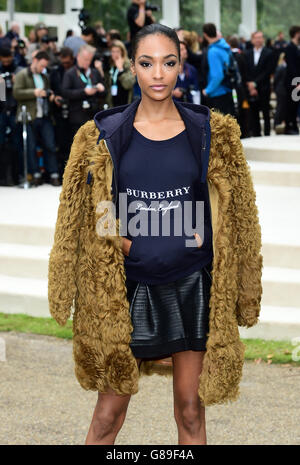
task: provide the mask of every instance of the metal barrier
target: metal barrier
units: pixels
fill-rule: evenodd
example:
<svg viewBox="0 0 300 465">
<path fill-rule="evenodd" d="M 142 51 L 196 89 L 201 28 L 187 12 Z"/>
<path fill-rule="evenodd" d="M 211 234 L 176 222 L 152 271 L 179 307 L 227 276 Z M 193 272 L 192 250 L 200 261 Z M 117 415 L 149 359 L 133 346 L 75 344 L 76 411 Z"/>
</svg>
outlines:
<svg viewBox="0 0 300 465">
<path fill-rule="evenodd" d="M 29 112 L 27 112 L 27 109 L 25 105 L 22 105 L 18 120 L 20 122 L 22 122 L 22 129 L 23 147 L 24 169 L 24 182 L 19 184 L 18 187 L 26 189 L 28 189 L 32 187 L 30 183 L 27 178 L 28 178 L 28 149 L 27 142 L 28 138 L 27 129 L 27 123 L 32 120 Z"/>
</svg>

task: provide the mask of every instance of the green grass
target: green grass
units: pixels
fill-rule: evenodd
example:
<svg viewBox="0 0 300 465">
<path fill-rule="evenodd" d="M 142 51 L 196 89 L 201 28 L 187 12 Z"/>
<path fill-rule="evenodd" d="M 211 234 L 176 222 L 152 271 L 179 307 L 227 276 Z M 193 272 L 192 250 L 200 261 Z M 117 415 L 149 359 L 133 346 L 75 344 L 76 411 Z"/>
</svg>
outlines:
<svg viewBox="0 0 300 465">
<path fill-rule="evenodd" d="M 259 358 L 263 362 L 267 362 L 272 359 L 272 363 L 289 364 L 300 367 L 300 361 L 294 361 L 292 358 L 292 354 L 294 350 L 299 357 L 300 349 L 296 350 L 296 346 L 294 346 L 291 342 L 287 341 L 279 341 L 259 339 L 241 339 L 246 346 L 245 355 L 245 360 L 255 360 L 259 362 Z"/>
<path fill-rule="evenodd" d="M 68 320 L 65 326 L 59 326 L 57 322 L 52 318 L 40 317 L 34 317 L 23 314 L 6 314 L 0 312 L 0 332 L 8 331 L 12 331 L 45 335 L 67 339 L 72 339 L 72 321 Z M 296 361 L 292 360 L 292 354 L 293 350 L 299 354 L 300 350 L 296 350 L 296 347 L 290 341 L 278 341 L 258 339 L 241 339 L 246 346 L 245 355 L 245 360 L 257 361 L 259 363 L 267 363 L 271 359 L 272 363 L 287 364 L 294 366 L 300 366 L 300 361 Z"/>
<path fill-rule="evenodd" d="M 0 312 L 0 331 L 13 331 L 27 333 L 31 333 L 45 335 L 68 339 L 72 339 L 72 321 L 68 320 L 65 326 L 60 326 L 53 318 L 39 317 L 35 317 L 23 314 L 8 314 Z"/>
</svg>

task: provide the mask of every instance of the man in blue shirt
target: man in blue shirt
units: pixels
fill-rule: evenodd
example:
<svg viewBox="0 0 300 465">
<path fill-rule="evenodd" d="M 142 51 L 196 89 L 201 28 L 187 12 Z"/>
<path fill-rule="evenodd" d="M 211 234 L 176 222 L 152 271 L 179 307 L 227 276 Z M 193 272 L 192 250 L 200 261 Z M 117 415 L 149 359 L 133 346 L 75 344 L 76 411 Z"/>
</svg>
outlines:
<svg viewBox="0 0 300 465">
<path fill-rule="evenodd" d="M 231 51 L 229 45 L 224 39 L 217 36 L 216 26 L 212 23 L 206 23 L 203 27 L 203 34 L 204 38 L 209 44 L 206 51 L 204 53 L 204 71 L 207 82 L 206 87 L 201 91 L 206 99 L 205 104 L 210 108 L 216 108 L 225 114 L 231 114 L 235 117 L 234 104 L 232 94 L 232 90 L 224 85 L 222 82 L 225 76 L 224 71 L 225 65 L 229 63 L 229 59 Z"/>
</svg>

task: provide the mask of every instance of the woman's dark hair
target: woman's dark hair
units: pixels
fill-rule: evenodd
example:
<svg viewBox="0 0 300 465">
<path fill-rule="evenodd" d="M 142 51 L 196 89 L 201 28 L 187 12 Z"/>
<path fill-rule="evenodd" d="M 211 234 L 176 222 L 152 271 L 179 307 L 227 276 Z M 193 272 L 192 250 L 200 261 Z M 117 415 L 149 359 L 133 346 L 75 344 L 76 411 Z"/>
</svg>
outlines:
<svg viewBox="0 0 300 465">
<path fill-rule="evenodd" d="M 164 35 L 174 42 L 175 46 L 176 46 L 178 55 L 179 61 L 181 60 L 180 53 L 180 44 L 179 39 L 175 30 L 165 25 L 158 23 L 152 23 L 152 24 L 145 26 L 136 34 L 132 44 L 131 58 L 134 63 L 139 43 L 145 37 L 149 35 L 158 34 Z"/>
</svg>

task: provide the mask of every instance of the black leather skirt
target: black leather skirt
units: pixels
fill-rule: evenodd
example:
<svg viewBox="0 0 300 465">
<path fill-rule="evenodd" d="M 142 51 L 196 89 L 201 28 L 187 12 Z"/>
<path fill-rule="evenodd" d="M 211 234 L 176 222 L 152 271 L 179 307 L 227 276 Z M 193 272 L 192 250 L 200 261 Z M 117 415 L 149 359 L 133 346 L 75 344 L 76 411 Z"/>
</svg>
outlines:
<svg viewBox="0 0 300 465">
<path fill-rule="evenodd" d="M 212 263 L 211 263 L 187 276 L 173 282 L 160 285 L 146 284 L 126 278 L 127 296 L 130 306 L 130 314 L 134 329 L 131 335 L 132 340 L 130 346 L 135 357 L 145 359 L 157 359 L 167 357 L 176 352 L 188 350 L 206 350 L 206 344 L 209 328 L 209 305 L 211 282 L 211 271 Z"/>
</svg>

